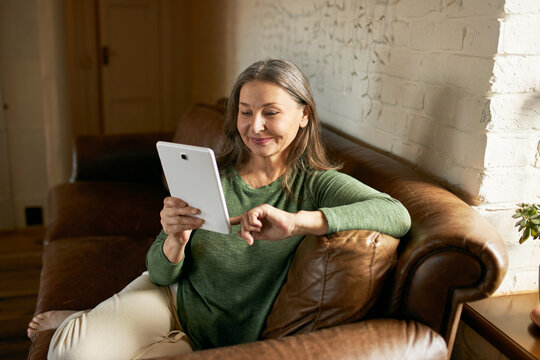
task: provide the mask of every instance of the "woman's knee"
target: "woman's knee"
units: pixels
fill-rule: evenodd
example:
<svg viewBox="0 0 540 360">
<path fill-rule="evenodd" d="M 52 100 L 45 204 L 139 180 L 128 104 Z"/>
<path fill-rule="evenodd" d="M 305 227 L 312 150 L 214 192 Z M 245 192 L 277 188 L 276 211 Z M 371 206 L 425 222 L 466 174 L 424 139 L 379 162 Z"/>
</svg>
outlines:
<svg viewBox="0 0 540 360">
<path fill-rule="evenodd" d="M 84 344 L 87 339 L 86 335 L 84 318 L 87 312 L 80 312 L 74 314 L 63 322 L 56 331 L 49 346 L 48 359 L 81 359 L 90 358 L 90 354 L 86 357 L 84 357 L 84 352 L 81 352 L 81 348 L 84 348 Z"/>
<path fill-rule="evenodd" d="M 88 330 L 85 317 L 86 313 L 81 316 L 70 320 L 57 329 L 49 346 L 48 359 L 90 360 L 91 359 L 115 359 L 126 358 L 126 348 L 119 348 L 120 344 L 116 341 L 115 337 L 105 331 L 101 334 L 98 332 Z"/>
<path fill-rule="evenodd" d="M 74 314 L 63 322 L 54 335 L 49 346 L 48 359 L 66 359 L 75 360 L 98 359 L 117 359 L 129 357 L 130 350 L 128 344 L 120 344 L 117 340 L 115 334 L 110 331 L 109 327 L 92 318 L 89 311 L 83 311 Z M 132 348 L 132 353 L 136 350 Z"/>
</svg>

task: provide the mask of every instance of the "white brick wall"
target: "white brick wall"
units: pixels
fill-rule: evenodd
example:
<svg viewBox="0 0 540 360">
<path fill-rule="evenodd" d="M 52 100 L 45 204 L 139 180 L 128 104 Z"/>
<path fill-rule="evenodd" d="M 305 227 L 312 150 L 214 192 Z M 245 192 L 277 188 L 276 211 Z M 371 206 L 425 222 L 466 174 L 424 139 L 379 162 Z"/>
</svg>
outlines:
<svg viewBox="0 0 540 360">
<path fill-rule="evenodd" d="M 539 242 L 530 240 L 521 246 L 517 245 L 519 236 L 516 231 L 511 216 L 517 202 L 540 202 L 540 170 L 537 159 L 539 151 L 540 137 L 540 64 L 540 7 L 538 1 L 520 0 L 506 0 L 505 13 L 502 18 L 498 50 L 494 60 L 490 107 L 490 122 L 487 127 L 487 143 L 484 162 L 486 168 L 479 196 L 486 203 L 478 208 L 494 225 L 507 243 L 510 256 L 509 272 L 498 291 L 503 292 L 538 289 L 538 269 L 540 254 Z"/>
<path fill-rule="evenodd" d="M 490 133 L 486 149 L 485 164 L 486 168 L 505 168 L 512 167 L 525 168 L 535 163 L 536 152 L 538 145 L 538 139 L 531 138 L 526 134 L 505 132 L 503 133 Z"/>
<path fill-rule="evenodd" d="M 507 13 L 514 14 L 521 14 L 540 13 L 540 3 L 536 0 L 506 0 L 505 5 L 505 9 Z"/>
<path fill-rule="evenodd" d="M 520 129 L 523 131 L 529 131 L 540 130 L 540 122 L 537 115 L 540 114 L 540 93 L 501 93 L 493 95 L 490 104 L 491 120 L 490 129 L 499 131 Z"/>
<path fill-rule="evenodd" d="M 398 102 L 405 108 L 413 110 L 420 110 L 423 108 L 424 104 L 425 91 L 423 86 L 422 86 L 417 83 L 407 82 L 403 82 L 398 90 Z"/>
<path fill-rule="evenodd" d="M 322 120 L 374 146 L 402 157 L 483 202 L 477 209 L 492 221 L 511 248 L 510 279 L 505 281 L 501 291 L 515 291 L 531 288 L 528 280 L 521 283 L 518 273 L 529 273 L 534 266 L 534 256 L 522 260 L 523 248 L 514 246 L 517 234 L 507 220 L 516 202 L 531 201 L 540 193 L 537 183 L 540 160 L 540 95 L 537 91 L 540 87 L 540 0 L 485 0 L 465 1 L 401 0 L 383 1 L 361 0 L 259 0 L 253 5 L 252 0 L 236 0 L 238 27 L 236 31 L 237 55 L 235 73 L 254 61 L 266 57 L 285 57 L 302 66 L 311 82 Z"/>
</svg>

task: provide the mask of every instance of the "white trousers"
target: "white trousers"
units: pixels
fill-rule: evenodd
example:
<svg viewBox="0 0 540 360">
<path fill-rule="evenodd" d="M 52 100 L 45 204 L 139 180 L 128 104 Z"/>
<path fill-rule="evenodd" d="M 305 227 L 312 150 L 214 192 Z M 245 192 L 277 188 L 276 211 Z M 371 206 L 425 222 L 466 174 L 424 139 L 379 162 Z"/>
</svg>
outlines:
<svg viewBox="0 0 540 360">
<path fill-rule="evenodd" d="M 139 359 L 180 354 L 193 351 L 187 337 L 182 331 L 177 314 L 175 296 L 169 287 L 161 287 L 153 284 L 147 272 L 145 272 L 125 287 L 122 291 L 101 303 L 95 309 L 76 312 L 63 321 L 55 333 L 51 341 L 47 359 Z"/>
</svg>

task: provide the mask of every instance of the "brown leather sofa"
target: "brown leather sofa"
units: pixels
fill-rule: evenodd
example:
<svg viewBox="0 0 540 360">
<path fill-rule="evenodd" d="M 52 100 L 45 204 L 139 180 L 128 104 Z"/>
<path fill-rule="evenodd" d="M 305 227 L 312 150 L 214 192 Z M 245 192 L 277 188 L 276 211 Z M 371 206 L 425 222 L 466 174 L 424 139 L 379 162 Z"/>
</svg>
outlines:
<svg viewBox="0 0 540 360">
<path fill-rule="evenodd" d="M 411 231 L 400 240 L 371 231 L 348 231 L 321 237 L 309 236 L 299 246 L 286 282 L 275 302 L 260 341 L 223 348 L 212 349 L 174 357 L 178 359 L 417 359 L 444 359 L 449 358 L 463 303 L 486 297 L 498 287 L 507 269 L 507 252 L 500 237 L 489 223 L 464 202 L 436 183 L 396 160 L 347 139 L 325 128 L 323 134 L 331 155 L 344 163 L 343 171 L 367 184 L 400 200 L 410 212 L 412 223 Z M 57 186 L 50 192 L 49 219 L 43 257 L 43 265 L 36 313 L 57 309 L 79 310 L 93 307 L 121 289 L 145 269 L 145 253 L 160 229 L 159 214 L 166 193 L 155 148 L 157 139 L 212 147 L 219 152 L 222 140 L 223 106 L 193 105 L 184 115 L 175 134 L 116 135 L 79 137 L 75 142 L 73 179 L 70 183 Z M 42 331 L 33 340 L 28 359 L 45 359 L 53 331 Z"/>
</svg>

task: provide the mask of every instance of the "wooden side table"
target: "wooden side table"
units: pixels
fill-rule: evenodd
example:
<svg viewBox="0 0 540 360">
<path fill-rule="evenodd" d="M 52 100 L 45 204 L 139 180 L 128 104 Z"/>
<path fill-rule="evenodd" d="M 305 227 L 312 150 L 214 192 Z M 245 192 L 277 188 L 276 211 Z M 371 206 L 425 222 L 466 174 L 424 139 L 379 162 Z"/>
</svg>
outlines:
<svg viewBox="0 0 540 360">
<path fill-rule="evenodd" d="M 540 329 L 533 324 L 529 315 L 531 310 L 540 304 L 538 292 L 530 293 L 496 296 L 467 304 L 463 307 L 462 320 L 470 327 L 510 359 L 540 359 Z"/>
</svg>

